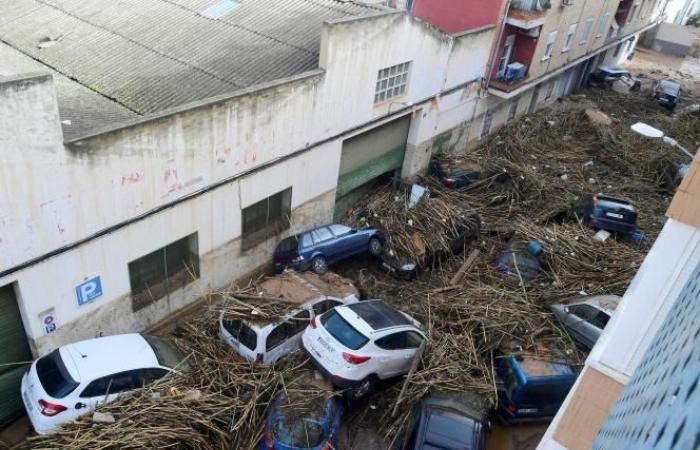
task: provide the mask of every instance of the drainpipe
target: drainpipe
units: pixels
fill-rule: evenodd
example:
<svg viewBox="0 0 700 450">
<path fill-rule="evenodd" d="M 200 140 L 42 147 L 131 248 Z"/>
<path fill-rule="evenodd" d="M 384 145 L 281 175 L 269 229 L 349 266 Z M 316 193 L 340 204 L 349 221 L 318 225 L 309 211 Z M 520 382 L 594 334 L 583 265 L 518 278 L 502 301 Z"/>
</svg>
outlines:
<svg viewBox="0 0 700 450">
<path fill-rule="evenodd" d="M 512 0 L 506 0 L 506 6 L 501 15 L 501 21 L 498 32 L 496 40 L 493 46 L 492 45 L 492 50 L 487 67 L 487 74 L 485 84 L 482 88 L 483 90 L 487 90 L 491 80 L 492 76 L 493 66 L 495 58 L 498 53 L 499 49 L 506 23 L 506 18 L 511 6 Z"/>
</svg>

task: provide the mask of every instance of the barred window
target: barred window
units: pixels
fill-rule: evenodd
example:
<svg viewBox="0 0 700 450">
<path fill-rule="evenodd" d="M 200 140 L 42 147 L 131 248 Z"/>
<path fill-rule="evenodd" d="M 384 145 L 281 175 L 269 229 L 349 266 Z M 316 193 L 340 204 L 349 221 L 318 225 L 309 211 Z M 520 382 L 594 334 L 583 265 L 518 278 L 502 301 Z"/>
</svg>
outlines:
<svg viewBox="0 0 700 450">
<path fill-rule="evenodd" d="M 375 93 L 375 104 L 402 95 L 406 92 L 411 62 L 406 62 L 378 71 Z"/>
<path fill-rule="evenodd" d="M 245 251 L 277 234 L 290 226 L 291 203 L 292 189 L 291 187 L 284 190 L 262 200 L 242 210 L 242 247 Z"/>
<path fill-rule="evenodd" d="M 137 311 L 164 297 L 178 289 L 182 288 L 199 277 L 198 234 L 194 233 L 135 260 L 128 264 L 132 298 L 132 311 Z"/>
</svg>

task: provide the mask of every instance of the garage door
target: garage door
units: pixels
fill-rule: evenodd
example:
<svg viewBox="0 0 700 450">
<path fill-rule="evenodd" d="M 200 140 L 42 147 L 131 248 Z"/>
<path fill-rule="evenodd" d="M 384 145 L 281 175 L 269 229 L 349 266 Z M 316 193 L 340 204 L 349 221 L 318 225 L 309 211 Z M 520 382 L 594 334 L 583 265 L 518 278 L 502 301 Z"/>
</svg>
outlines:
<svg viewBox="0 0 700 450">
<path fill-rule="evenodd" d="M 400 169 L 403 163 L 410 122 L 410 114 L 401 118 L 388 123 L 345 141 L 343 145 L 336 199 L 336 216 L 343 213 L 355 200 L 371 187 L 374 182 L 383 176 Z"/>
<path fill-rule="evenodd" d="M 16 417 L 23 410 L 20 391 L 20 380 L 27 366 L 23 363 L 31 360 L 32 358 L 19 310 L 12 286 L 0 287 L 0 425 Z"/>
</svg>

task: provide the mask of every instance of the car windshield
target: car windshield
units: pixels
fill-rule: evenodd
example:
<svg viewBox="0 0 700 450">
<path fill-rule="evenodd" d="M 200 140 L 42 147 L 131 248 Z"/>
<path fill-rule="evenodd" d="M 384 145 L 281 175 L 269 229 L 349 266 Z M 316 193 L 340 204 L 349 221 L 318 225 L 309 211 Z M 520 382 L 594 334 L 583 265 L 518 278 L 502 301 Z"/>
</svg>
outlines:
<svg viewBox="0 0 700 450">
<path fill-rule="evenodd" d="M 320 424 L 310 419 L 301 417 L 292 410 L 289 414 L 282 414 L 274 424 L 273 431 L 276 440 L 288 447 L 301 448 L 315 448 L 321 444 L 325 436 L 324 431 Z"/>
<path fill-rule="evenodd" d="M 370 340 L 354 328 L 341 316 L 336 312 L 338 311 L 334 309 L 321 316 L 321 322 L 325 329 L 339 342 L 346 347 L 352 350 L 356 350 L 362 347 Z"/>
<path fill-rule="evenodd" d="M 144 338 L 152 348 L 160 365 L 162 366 L 181 371 L 185 371 L 189 369 L 189 365 L 185 360 L 185 356 L 170 342 L 161 338 L 153 336 L 143 335 Z"/>
<path fill-rule="evenodd" d="M 55 398 L 63 398 L 75 390 L 79 383 L 70 376 L 61 357 L 58 349 L 37 360 L 36 368 L 37 374 L 41 384 L 45 391 L 51 396 Z"/>
</svg>

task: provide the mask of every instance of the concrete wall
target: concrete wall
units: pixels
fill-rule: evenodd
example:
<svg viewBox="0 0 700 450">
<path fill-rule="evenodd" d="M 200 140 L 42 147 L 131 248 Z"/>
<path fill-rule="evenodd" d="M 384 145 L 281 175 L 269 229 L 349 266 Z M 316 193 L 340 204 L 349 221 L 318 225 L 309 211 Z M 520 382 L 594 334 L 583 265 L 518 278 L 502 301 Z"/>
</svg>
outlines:
<svg viewBox="0 0 700 450">
<path fill-rule="evenodd" d="M 32 347 L 40 354 L 68 341 L 110 333 L 139 330 L 184 307 L 206 291 L 220 287 L 269 261 L 276 238 L 247 251 L 240 251 L 241 209 L 292 186 L 293 232 L 331 221 L 343 140 L 409 112 L 413 116 L 403 174 L 407 177 L 426 169 L 435 138 L 450 133 L 450 146 L 463 144 L 476 107 L 494 28 L 487 28 L 453 37 L 403 13 L 387 13 L 364 19 L 342 20 L 324 25 L 319 70 L 203 103 L 185 106 L 136 123 L 62 145 L 55 96 L 48 78 L 22 91 L 3 85 L 0 117 L 18 128 L 0 131 L 0 143 L 12 142 L 1 155 L 0 236 L 12 238 L 10 244 L 0 241 L 0 286 L 17 282 L 20 306 Z M 197 281 L 133 314 L 127 263 L 197 231 L 202 276 Z M 378 70 L 408 61 L 412 62 L 408 88 L 404 96 L 378 104 L 373 103 Z M 104 293 L 93 302 L 78 306 L 75 289 L 78 284 L 99 275 Z M 58 320 L 58 330 L 45 336 L 41 319 L 49 312 Z"/>
</svg>

